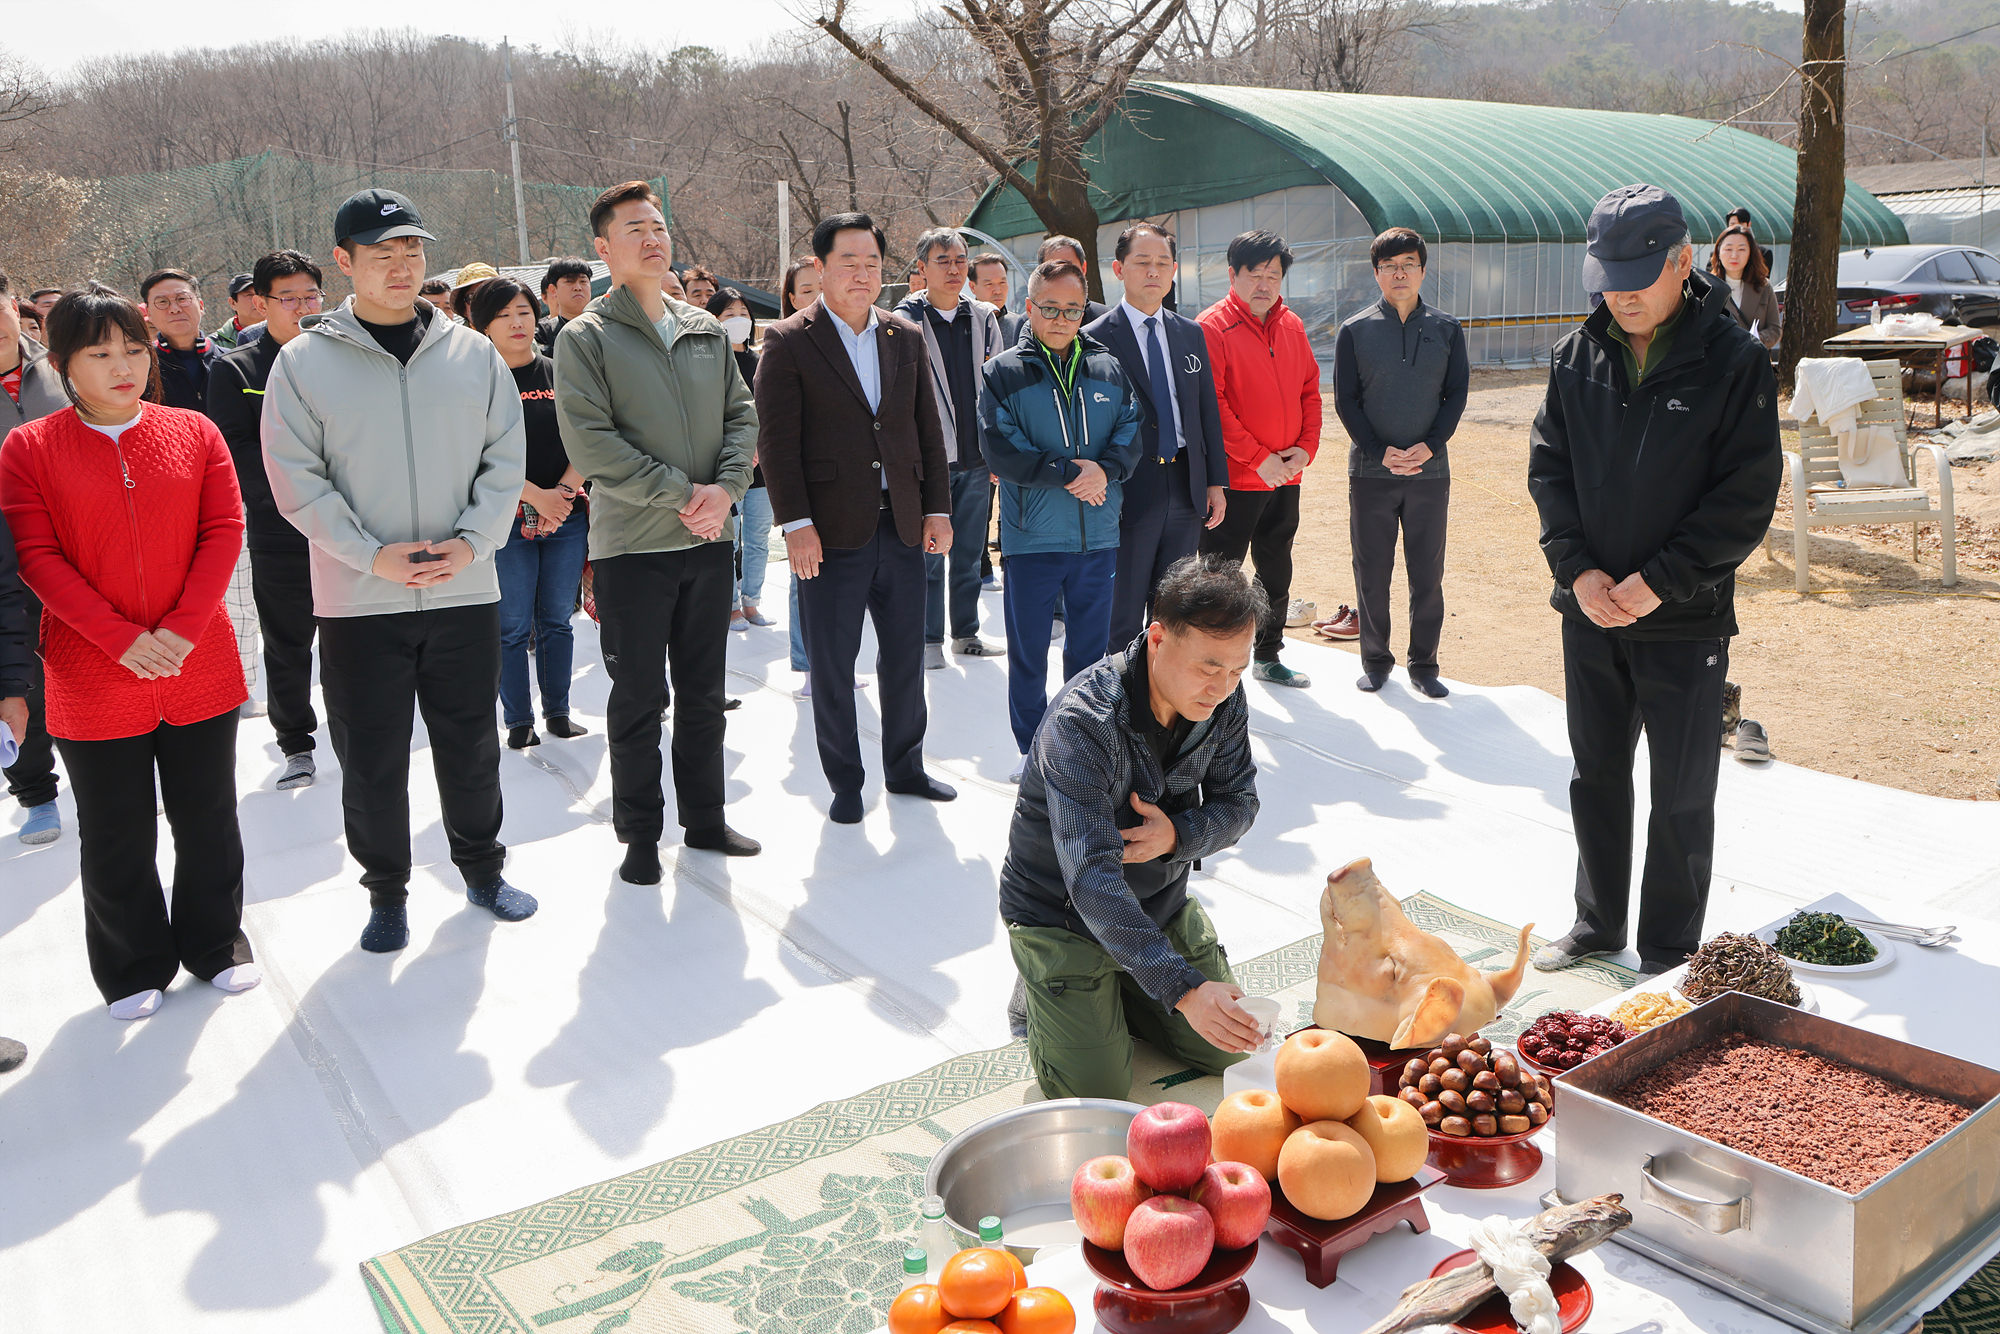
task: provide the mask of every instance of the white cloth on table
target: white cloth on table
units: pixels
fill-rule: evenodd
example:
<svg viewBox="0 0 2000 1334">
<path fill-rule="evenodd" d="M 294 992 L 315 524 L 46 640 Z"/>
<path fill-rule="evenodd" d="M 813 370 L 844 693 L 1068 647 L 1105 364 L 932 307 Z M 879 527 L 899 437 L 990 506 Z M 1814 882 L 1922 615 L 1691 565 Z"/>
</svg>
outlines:
<svg viewBox="0 0 2000 1334">
<path fill-rule="evenodd" d="M 1858 420 L 1859 406 L 1879 398 L 1866 363 L 1853 357 L 1801 358 L 1796 372 L 1793 414 L 1800 422 L 1815 416 L 1835 438 L 1842 478 L 1849 487 L 1903 487 L 1908 485 L 1893 428 L 1882 424 L 1861 425 Z"/>
<path fill-rule="evenodd" d="M 1552 1268 L 1548 1258 L 1527 1241 L 1525 1227 L 1502 1215 L 1492 1215 L 1469 1228 L 1469 1240 L 1480 1261 L 1487 1265 L 1497 1286 L 1507 1296 L 1512 1317 L 1526 1334 L 1560 1334 L 1562 1324 L 1556 1299 L 1547 1280 Z"/>
</svg>

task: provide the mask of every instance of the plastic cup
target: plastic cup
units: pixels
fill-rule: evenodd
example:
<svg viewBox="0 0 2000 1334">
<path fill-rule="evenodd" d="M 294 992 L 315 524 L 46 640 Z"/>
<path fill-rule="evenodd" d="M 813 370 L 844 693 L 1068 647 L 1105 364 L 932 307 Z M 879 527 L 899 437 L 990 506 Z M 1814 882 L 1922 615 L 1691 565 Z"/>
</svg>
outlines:
<svg viewBox="0 0 2000 1334">
<path fill-rule="evenodd" d="M 1267 997 L 1242 997 L 1237 1002 L 1257 1023 L 1261 1039 L 1267 1041 L 1271 1038 L 1279 1020 L 1282 1009 L 1281 1003 L 1275 999 Z"/>
</svg>

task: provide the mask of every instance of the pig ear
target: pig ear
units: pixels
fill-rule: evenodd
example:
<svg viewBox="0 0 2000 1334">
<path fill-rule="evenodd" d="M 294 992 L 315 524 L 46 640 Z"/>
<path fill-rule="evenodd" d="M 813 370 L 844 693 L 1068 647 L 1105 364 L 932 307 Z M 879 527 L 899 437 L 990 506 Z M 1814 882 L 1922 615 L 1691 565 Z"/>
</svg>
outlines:
<svg viewBox="0 0 2000 1334">
<path fill-rule="evenodd" d="M 1435 976 L 1430 982 L 1411 1013 L 1405 1017 L 1391 1040 L 1391 1048 L 1400 1049 L 1432 1046 L 1450 1032 L 1462 1009 L 1465 996 L 1464 985 L 1455 979 Z"/>
</svg>

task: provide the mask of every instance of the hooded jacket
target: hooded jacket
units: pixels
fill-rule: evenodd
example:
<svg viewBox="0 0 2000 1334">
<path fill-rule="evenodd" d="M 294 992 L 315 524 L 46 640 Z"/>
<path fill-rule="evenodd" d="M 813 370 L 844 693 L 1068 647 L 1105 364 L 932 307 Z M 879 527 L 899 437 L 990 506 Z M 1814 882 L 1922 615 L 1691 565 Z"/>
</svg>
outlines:
<svg viewBox="0 0 2000 1334">
<path fill-rule="evenodd" d="M 1684 290 L 1685 312 L 1663 359 L 1636 388 L 1630 384 L 1621 344 L 1607 332 L 1611 311 L 1604 305 L 1553 349 L 1546 397 L 1530 432 L 1529 487 L 1541 517 L 1541 545 L 1555 580 L 1550 604 L 1567 617 L 1590 624 L 1572 589 L 1576 577 L 1599 568 L 1617 582 L 1638 571 L 1662 603 L 1633 624 L 1604 631 L 1616 637 L 1641 640 L 1694 640 L 1735 635 L 1732 574 L 1758 545 L 1771 524 L 1782 468 L 1775 379 L 1765 348 L 1739 326 L 1724 283 L 1693 272 Z"/>
<path fill-rule="evenodd" d="M 1031 328 L 1024 327 L 1020 343 L 984 364 L 980 401 L 982 450 L 988 466 L 1001 480 L 1001 541 L 1004 554 L 1081 553 L 1115 549 L 1119 544 L 1123 482 L 1131 477 L 1142 447 L 1138 434 L 1142 413 L 1120 362 L 1104 345 L 1080 332 L 1076 338 L 1083 352 L 1067 394 Z M 1107 474 L 1107 492 L 1102 504 L 1090 505 L 1062 489 L 1079 475 L 1078 458 L 1095 460 Z"/>
<path fill-rule="evenodd" d="M 21 377 L 19 401 L 0 389 L 0 426 L 8 429 L 52 414 L 71 405 L 59 377 L 48 359 L 47 350 L 24 336 L 19 343 Z M 4 438 L 5 430 L 0 430 L 0 438 Z"/>
<path fill-rule="evenodd" d="M 525 432 L 515 379 L 489 339 L 449 320 L 420 298 L 417 313 L 427 321 L 421 340 L 406 366 L 375 342 L 355 316 L 351 297 L 336 310 L 301 320 L 302 335 L 283 345 L 266 383 L 261 427 L 267 476 L 277 511 L 309 540 L 315 615 L 326 617 L 378 615 L 496 602 L 500 593 L 492 555 L 510 536 L 525 478 Z M 473 549 L 473 562 L 442 587 L 415 589 L 373 574 L 372 562 L 384 544 L 446 540 L 462 536 Z"/>
<path fill-rule="evenodd" d="M 1163 928 L 1184 907 L 1191 864 L 1237 842 L 1250 828 L 1259 809 L 1245 695 L 1240 684 L 1187 738 L 1164 769 L 1135 725 L 1134 710 L 1151 711 L 1145 638 L 1142 634 L 1125 652 L 1108 656 L 1071 680 L 1050 704 L 1024 768 L 1000 876 L 1000 915 L 1011 925 L 1061 928 L 1098 942 L 1149 996 L 1169 1009 L 1207 979 L 1174 949 Z M 1175 826 L 1176 844 L 1172 852 L 1147 862 L 1124 863 L 1121 830 L 1142 822 L 1128 799 L 1135 794 L 1160 808 Z"/>
<path fill-rule="evenodd" d="M 1200 314 L 1212 360 L 1226 451 L 1229 457 L 1229 490 L 1272 491 L 1255 469 L 1270 455 L 1292 447 L 1305 448 L 1309 460 L 1317 455 L 1321 424 L 1320 371 L 1302 322 L 1280 298 L 1261 322 L 1233 291 Z M 1299 485 L 1297 476 L 1284 485 Z"/>
<path fill-rule="evenodd" d="M 573 465 L 592 483 L 589 552 L 593 560 L 619 555 L 680 550 L 702 545 L 678 516 L 695 485 L 718 484 L 738 503 L 751 484 L 759 418 L 721 322 L 701 309 L 667 298 L 674 323 L 669 346 L 627 286 L 620 285 L 592 301 L 581 315 L 564 325 L 556 337 L 555 405 L 563 443 Z M 716 541 L 732 542 L 737 520 L 731 516 Z"/>
</svg>

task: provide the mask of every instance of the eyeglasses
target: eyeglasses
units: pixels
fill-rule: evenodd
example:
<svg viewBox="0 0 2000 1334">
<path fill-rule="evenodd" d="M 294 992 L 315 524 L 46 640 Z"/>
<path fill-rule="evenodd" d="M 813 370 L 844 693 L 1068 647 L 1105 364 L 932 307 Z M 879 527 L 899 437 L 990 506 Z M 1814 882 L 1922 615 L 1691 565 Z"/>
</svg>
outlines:
<svg viewBox="0 0 2000 1334">
<path fill-rule="evenodd" d="M 267 304 L 277 305 L 289 311 L 304 307 L 310 309 L 321 305 L 325 295 L 323 291 L 316 290 L 309 293 L 292 297 L 265 297 Z"/>
<path fill-rule="evenodd" d="M 1046 319 L 1053 321 L 1080 322 L 1086 314 L 1085 309 L 1076 307 L 1062 307 L 1033 303 L 1033 308 Z"/>
<path fill-rule="evenodd" d="M 162 308 L 176 310 L 190 309 L 200 303 L 198 297 L 190 294 L 183 294 L 175 296 L 158 296 L 151 299 L 150 304 Z"/>
<path fill-rule="evenodd" d="M 1418 263 L 1405 263 L 1403 264 L 1385 264 L 1376 266 L 1378 272 L 1400 277 L 1412 276 L 1423 272 L 1423 265 Z"/>
</svg>

